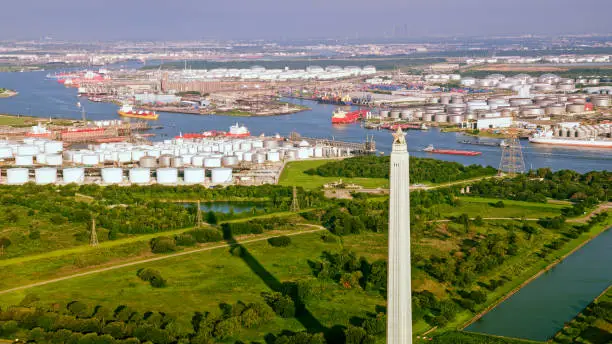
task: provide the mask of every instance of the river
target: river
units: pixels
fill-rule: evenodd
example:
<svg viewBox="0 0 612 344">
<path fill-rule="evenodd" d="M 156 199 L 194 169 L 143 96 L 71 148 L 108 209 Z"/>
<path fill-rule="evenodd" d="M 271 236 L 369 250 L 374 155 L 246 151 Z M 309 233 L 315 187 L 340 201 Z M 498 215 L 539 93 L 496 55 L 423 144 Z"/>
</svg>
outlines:
<svg viewBox="0 0 612 344">
<path fill-rule="evenodd" d="M 550 270 L 543 274 L 496 307 L 476 322 L 465 329 L 469 331 L 503 336 L 543 341 L 549 339 L 607 288 L 612 284 L 612 234 L 612 229 L 608 229 Z"/>
<path fill-rule="evenodd" d="M 340 125 L 331 125 L 330 118 L 334 106 L 306 100 L 289 100 L 289 101 L 309 106 L 312 110 L 289 115 L 270 117 L 236 117 L 166 113 L 160 113 L 160 118 L 156 123 L 164 128 L 151 131 L 156 135 L 152 140 L 161 140 L 174 137 L 181 132 L 194 132 L 213 129 L 224 130 L 236 122 L 246 125 L 255 136 L 264 133 L 268 135 L 280 134 L 286 136 L 295 130 L 304 136 L 326 138 L 357 142 L 363 142 L 369 134 L 376 140 L 378 150 L 388 154 L 391 147 L 391 135 L 388 131 L 366 130 L 358 124 Z M 0 87 L 13 89 L 19 92 L 17 96 L 0 100 L 0 113 L 22 114 L 40 117 L 81 118 L 81 113 L 75 104 L 80 101 L 83 105 L 89 119 L 97 120 L 118 119 L 117 106 L 113 104 L 90 102 L 83 98 L 79 99 L 75 88 L 66 88 L 53 80 L 45 78 L 47 71 L 18 73 L 0 73 Z M 408 131 L 407 138 L 410 152 L 413 156 L 424 157 L 432 157 L 466 164 L 499 165 L 501 154 L 499 147 L 467 145 L 456 142 L 467 137 L 457 133 L 442 133 L 435 129 L 427 131 Z M 525 163 L 527 168 L 549 167 L 554 170 L 571 169 L 581 172 L 596 170 L 609 170 L 612 166 L 612 150 L 575 148 L 564 148 L 530 144 L 523 139 L 522 144 Z M 430 144 L 434 144 L 438 148 L 473 150 L 482 151 L 482 155 L 473 157 L 446 155 L 432 155 L 420 151 Z"/>
</svg>

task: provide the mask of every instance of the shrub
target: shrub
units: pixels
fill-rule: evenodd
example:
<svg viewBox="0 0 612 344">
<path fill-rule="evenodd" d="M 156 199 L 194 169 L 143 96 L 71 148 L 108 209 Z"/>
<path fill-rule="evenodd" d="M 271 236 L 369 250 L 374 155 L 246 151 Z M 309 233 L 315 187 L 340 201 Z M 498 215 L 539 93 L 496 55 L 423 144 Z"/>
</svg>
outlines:
<svg viewBox="0 0 612 344">
<path fill-rule="evenodd" d="M 151 240 L 151 249 L 153 253 L 166 253 L 176 251 L 177 247 L 174 239 L 169 237 L 159 237 Z"/>
<path fill-rule="evenodd" d="M 269 238 L 268 241 L 269 244 L 274 247 L 286 247 L 290 245 L 291 243 L 291 238 L 288 236 L 281 236 L 277 237 Z"/>
<path fill-rule="evenodd" d="M 58 214 L 54 214 L 56 215 L 51 216 L 50 220 L 53 224 L 58 225 L 64 224 L 66 222 L 66 218 Z"/>
<path fill-rule="evenodd" d="M 505 206 L 504 202 L 503 201 L 499 201 L 495 203 L 493 203 L 489 204 L 493 207 L 498 208 L 504 208 Z"/>
<path fill-rule="evenodd" d="M 157 288 L 161 288 L 166 286 L 166 282 L 161 275 L 161 273 L 157 270 L 152 269 L 148 268 L 144 268 L 139 270 L 138 269 L 137 276 L 144 281 L 148 281 L 152 287 Z"/>
<path fill-rule="evenodd" d="M 216 230 L 210 229 L 198 229 L 185 233 L 191 235 L 198 243 L 217 242 L 221 241 L 223 238 L 220 232 Z"/>
<path fill-rule="evenodd" d="M 326 243 L 337 243 L 338 241 L 337 237 L 331 234 L 325 234 L 321 236 L 321 239 Z"/>
<path fill-rule="evenodd" d="M 196 244 L 196 241 L 192 235 L 188 234 L 180 234 L 176 236 L 175 235 L 175 239 L 176 245 L 181 246 L 192 246 Z"/>
<path fill-rule="evenodd" d="M 74 302 L 70 302 L 67 306 L 67 309 L 74 315 L 80 318 L 88 317 L 90 314 L 88 307 L 85 303 L 78 301 L 72 301 Z"/>
<path fill-rule="evenodd" d="M 242 257 L 244 253 L 244 251 L 242 247 L 240 246 L 235 246 L 230 249 L 230 251 L 231 255 L 237 257 Z"/>
<path fill-rule="evenodd" d="M 274 292 L 275 293 L 264 293 L 263 296 L 266 301 L 272 308 L 276 314 L 284 318 L 290 318 L 295 316 L 296 310 L 294 302 L 290 297 L 282 294 Z"/>
<path fill-rule="evenodd" d="M 40 231 L 36 229 L 32 229 L 29 234 L 28 238 L 32 240 L 36 240 L 40 239 Z"/>
<path fill-rule="evenodd" d="M 387 326 L 386 318 L 385 316 L 381 314 L 375 318 L 372 318 L 366 319 L 362 325 L 368 335 L 376 335 L 384 333 L 386 330 L 386 324 Z"/>
<path fill-rule="evenodd" d="M 7 321 L 3 324 L 2 325 L 0 329 L 0 334 L 7 336 L 11 335 L 16 332 L 17 332 L 18 328 L 18 324 L 17 322 L 13 320 L 8 320 L 10 321 Z"/>
<path fill-rule="evenodd" d="M 207 214 L 206 218 L 206 222 L 212 225 L 216 225 L 218 222 L 217 216 L 216 215 L 214 211 L 209 211 Z"/>
</svg>

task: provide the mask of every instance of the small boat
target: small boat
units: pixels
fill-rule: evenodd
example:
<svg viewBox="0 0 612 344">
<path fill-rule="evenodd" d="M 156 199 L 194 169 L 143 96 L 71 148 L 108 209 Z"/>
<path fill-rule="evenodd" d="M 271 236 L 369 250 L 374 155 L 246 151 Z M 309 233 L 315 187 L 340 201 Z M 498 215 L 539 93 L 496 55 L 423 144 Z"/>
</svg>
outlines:
<svg viewBox="0 0 612 344">
<path fill-rule="evenodd" d="M 422 150 L 425 152 L 437 154 L 459 155 L 468 156 L 475 156 L 483 154 L 481 153 L 483 152 L 473 151 L 454 150 L 450 149 L 437 149 L 432 145 L 430 145 Z"/>
</svg>

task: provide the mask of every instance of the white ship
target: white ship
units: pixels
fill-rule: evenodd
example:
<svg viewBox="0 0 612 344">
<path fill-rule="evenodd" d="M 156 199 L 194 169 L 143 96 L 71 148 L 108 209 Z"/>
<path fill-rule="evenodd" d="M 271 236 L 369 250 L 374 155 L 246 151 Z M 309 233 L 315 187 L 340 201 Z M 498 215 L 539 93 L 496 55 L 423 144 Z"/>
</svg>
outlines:
<svg viewBox="0 0 612 344">
<path fill-rule="evenodd" d="M 603 139 L 594 137 L 588 138 L 570 138 L 558 137 L 554 136 L 552 131 L 545 131 L 543 132 L 534 133 L 529 139 L 529 143 L 542 144 L 565 146 L 587 147 L 596 148 L 612 148 L 612 139 Z"/>
</svg>

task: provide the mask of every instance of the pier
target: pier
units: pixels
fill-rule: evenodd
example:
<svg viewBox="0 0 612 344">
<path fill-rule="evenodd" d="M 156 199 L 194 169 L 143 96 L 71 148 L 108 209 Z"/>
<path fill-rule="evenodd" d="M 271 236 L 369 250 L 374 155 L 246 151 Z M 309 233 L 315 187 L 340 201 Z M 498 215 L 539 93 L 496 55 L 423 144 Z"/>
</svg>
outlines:
<svg viewBox="0 0 612 344">
<path fill-rule="evenodd" d="M 365 142 L 359 143 L 342 141 L 336 140 L 332 137 L 331 139 L 327 138 L 320 138 L 302 137 L 298 132 L 292 132 L 289 137 L 290 141 L 297 143 L 304 141 L 308 142 L 312 146 L 318 145 L 337 149 L 340 151 L 345 151 L 355 155 L 362 155 L 377 154 L 376 143 L 372 135 L 366 138 Z"/>
</svg>

